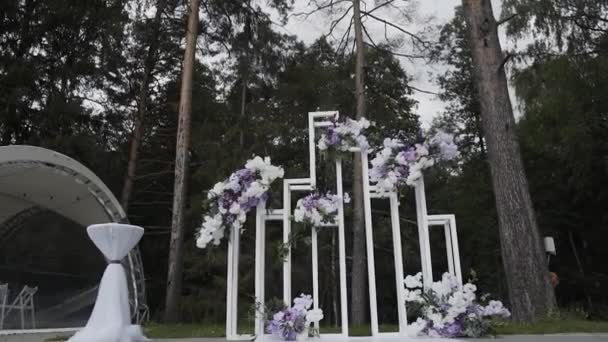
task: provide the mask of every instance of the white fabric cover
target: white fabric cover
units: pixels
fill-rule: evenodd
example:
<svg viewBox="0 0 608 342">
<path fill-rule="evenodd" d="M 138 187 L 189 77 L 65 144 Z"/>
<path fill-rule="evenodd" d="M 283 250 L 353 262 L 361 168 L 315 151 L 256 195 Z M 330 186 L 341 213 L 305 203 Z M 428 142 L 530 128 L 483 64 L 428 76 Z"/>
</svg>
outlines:
<svg viewBox="0 0 608 342">
<path fill-rule="evenodd" d="M 122 265 L 118 263 L 112 263 L 123 259 L 142 237 L 144 229 L 137 226 L 113 223 L 91 225 L 87 229 L 88 235 L 94 243 L 111 263 L 107 267 L 102 277 L 95 305 L 85 328 L 74 335 L 68 342 L 132 342 L 147 341 L 138 325 L 131 325 L 127 280 L 125 271 Z"/>
</svg>

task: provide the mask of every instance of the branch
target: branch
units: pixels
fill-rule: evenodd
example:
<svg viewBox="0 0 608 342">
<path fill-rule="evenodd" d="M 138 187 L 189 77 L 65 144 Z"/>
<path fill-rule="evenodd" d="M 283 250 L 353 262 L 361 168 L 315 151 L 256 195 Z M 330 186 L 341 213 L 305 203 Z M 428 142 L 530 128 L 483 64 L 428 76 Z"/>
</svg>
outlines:
<svg viewBox="0 0 608 342">
<path fill-rule="evenodd" d="M 365 25 L 361 25 L 365 34 L 371 42 L 372 46 L 377 48 L 378 47 L 376 43 L 373 40 L 367 30 Z M 370 45 L 365 43 L 364 41 L 364 45 Z"/>
<path fill-rule="evenodd" d="M 379 5 L 372 9 L 368 11 L 367 12 L 367 13 L 371 13 L 377 10 L 390 4 L 394 2 L 394 0 L 390 0 L 386 2 Z"/>
<path fill-rule="evenodd" d="M 307 12 L 292 13 L 289 17 L 298 17 L 303 16 L 304 18 L 308 18 L 309 16 L 313 14 L 332 7 L 340 3 L 351 2 L 351 0 L 332 0 L 328 3 L 324 5 L 320 5 L 315 1 L 314 0 L 310 2 L 314 2 L 315 6 L 317 7 L 312 10 Z"/>
<path fill-rule="evenodd" d="M 497 71 L 499 71 L 504 68 L 505 64 L 513 57 L 515 56 L 509 52 L 508 51 L 505 57 L 498 68 Z"/>
<path fill-rule="evenodd" d="M 433 95 L 437 95 L 435 96 L 441 95 L 438 93 L 426 90 L 425 90 L 409 85 L 406 86 L 412 90 L 422 93 Z"/>
<path fill-rule="evenodd" d="M 497 21 L 496 26 L 498 27 L 503 24 L 520 15 L 518 14 L 520 13 L 515 13 Z"/>
<path fill-rule="evenodd" d="M 348 27 L 345 31 L 337 47 L 336 52 L 337 53 L 344 50 L 346 47 L 348 43 L 348 38 L 349 40 L 351 30 L 353 25 L 353 19 L 352 16 Z M 344 48 L 342 48 L 342 44 L 344 41 Z"/>
<path fill-rule="evenodd" d="M 409 36 L 420 43 L 424 46 L 428 45 L 425 41 L 416 35 L 404 29 L 399 26 L 384 19 L 377 17 L 373 15 L 368 12 L 364 12 L 362 11 L 363 14 L 383 23 L 396 29 Z"/>
<path fill-rule="evenodd" d="M 349 6 L 339 18 L 335 20 L 331 23 L 329 32 L 327 36 L 332 36 L 333 31 L 336 27 L 348 14 L 353 7 L 352 5 L 350 6 Z"/>
</svg>

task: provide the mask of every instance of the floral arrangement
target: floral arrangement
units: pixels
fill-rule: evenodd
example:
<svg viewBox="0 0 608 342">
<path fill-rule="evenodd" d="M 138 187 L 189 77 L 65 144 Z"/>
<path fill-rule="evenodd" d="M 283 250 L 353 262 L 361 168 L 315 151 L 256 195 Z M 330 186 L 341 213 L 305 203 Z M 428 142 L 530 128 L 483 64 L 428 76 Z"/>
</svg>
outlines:
<svg viewBox="0 0 608 342">
<path fill-rule="evenodd" d="M 267 199 L 267 192 L 273 181 L 284 176 L 284 172 L 282 168 L 271 164 L 270 157 L 263 158 L 256 156 L 252 159 L 247 161 L 245 168 L 238 170 L 225 180 L 216 184 L 207 194 L 209 209 L 203 218 L 203 222 L 197 234 L 196 246 L 204 249 L 211 241 L 215 245 L 219 245 L 227 230 L 233 229 L 240 230 L 246 219 L 246 214 L 261 201 Z"/>
<path fill-rule="evenodd" d="M 476 293 L 477 289 L 475 285 L 470 282 L 461 287 L 454 276 L 448 273 L 443 274 L 442 280 L 432 284 L 431 288 L 423 292 L 422 287 L 422 274 L 418 272 L 417 276 L 409 276 L 405 277 L 406 295 L 406 302 L 418 304 L 422 316 L 415 322 L 409 326 L 410 333 L 416 335 L 424 335 L 432 337 L 445 337 L 449 338 L 466 337 L 480 337 L 489 335 L 492 331 L 492 325 L 495 319 L 509 317 L 510 313 L 500 301 L 491 300 L 485 305 L 478 303 Z M 480 302 L 486 302 L 488 295 L 481 297 Z"/>
<path fill-rule="evenodd" d="M 380 192 L 392 192 L 406 185 L 413 186 L 422 176 L 422 171 L 434 165 L 436 161 L 454 159 L 458 154 L 457 146 L 455 145 L 453 136 L 440 131 L 430 139 L 412 144 L 408 144 L 396 139 L 392 139 L 388 138 L 384 140 L 383 147 L 371 161 L 372 167 L 370 170 L 370 180 L 376 183 L 377 187 Z"/>
<path fill-rule="evenodd" d="M 310 309 L 313 303 L 312 296 L 302 294 L 293 300 L 294 303 L 292 307 L 286 307 L 274 314 L 267 324 L 266 328 L 267 332 L 287 341 L 300 341 L 305 340 L 310 336 L 318 336 L 318 331 L 312 331 L 310 327 L 312 323 L 319 322 L 323 317 L 323 313 L 321 309 Z"/>
<path fill-rule="evenodd" d="M 369 146 L 367 139 L 363 133 L 366 129 L 370 127 L 370 123 L 367 119 L 363 118 L 357 121 L 347 118 L 343 121 L 338 121 L 334 118 L 331 126 L 326 127 L 319 140 L 318 147 L 320 151 L 326 151 L 332 153 L 340 153 L 351 152 L 354 150 L 359 149 L 363 151 L 367 150 Z"/>
<path fill-rule="evenodd" d="M 333 222 L 338 212 L 339 204 L 342 199 L 340 196 L 332 194 L 329 192 L 324 195 L 317 193 L 312 193 L 298 201 L 294 213 L 294 219 L 296 222 L 300 222 L 311 225 L 315 227 L 319 227 L 324 223 L 329 223 Z M 345 194 L 345 202 L 349 202 L 348 194 Z"/>
</svg>

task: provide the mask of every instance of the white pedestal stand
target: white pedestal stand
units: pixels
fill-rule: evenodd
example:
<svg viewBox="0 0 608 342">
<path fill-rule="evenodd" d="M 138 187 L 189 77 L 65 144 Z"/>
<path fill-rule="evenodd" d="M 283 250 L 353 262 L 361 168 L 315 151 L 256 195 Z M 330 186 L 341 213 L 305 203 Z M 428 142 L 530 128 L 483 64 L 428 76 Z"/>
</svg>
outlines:
<svg viewBox="0 0 608 342">
<path fill-rule="evenodd" d="M 131 320 L 126 273 L 120 262 L 139 241 L 143 235 L 144 229 L 137 226 L 113 223 L 91 225 L 86 230 L 90 238 L 104 255 L 109 263 L 102 277 L 95 305 L 85 328 L 74 335 L 68 342 L 132 342 L 147 341 L 138 325 L 132 325 Z"/>
</svg>

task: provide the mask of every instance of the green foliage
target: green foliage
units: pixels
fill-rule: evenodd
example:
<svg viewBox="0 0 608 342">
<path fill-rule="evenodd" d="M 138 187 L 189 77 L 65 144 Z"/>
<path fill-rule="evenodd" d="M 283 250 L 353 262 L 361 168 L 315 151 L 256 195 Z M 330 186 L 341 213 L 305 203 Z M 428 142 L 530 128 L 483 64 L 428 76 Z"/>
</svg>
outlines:
<svg viewBox="0 0 608 342">
<path fill-rule="evenodd" d="M 608 126 L 608 102 L 605 95 L 608 90 L 608 60 L 605 56 L 591 57 L 575 58 L 561 57 L 534 64 L 516 75 L 516 87 L 518 96 L 523 100 L 525 114 L 519 125 L 522 149 L 527 168 L 539 225 L 544 234 L 553 235 L 557 242 L 558 255 L 553 259 L 552 266 L 561 279 L 557 294 L 560 302 L 585 302 L 586 309 L 593 315 L 600 315 L 606 310 L 606 296 L 599 290 L 598 284 L 606 283 L 608 270 L 602 261 L 608 256 L 602 245 L 592 242 L 601 240 L 606 231 L 607 216 L 604 209 L 608 194 L 605 180 L 608 174 L 608 169 L 605 158 L 608 145 L 605 133 Z"/>
<path fill-rule="evenodd" d="M 533 58 L 541 57 L 545 54 L 559 52 L 574 55 L 599 52 L 597 51 L 606 49 L 606 33 L 608 33 L 608 2 L 604 0 L 583 0 L 579 1 L 561 0 L 504 0 L 503 5 L 503 17 L 511 17 L 508 24 L 507 33 L 512 36 L 524 40 L 528 39 L 532 34 L 536 39 L 529 46 L 528 51 Z"/>
</svg>

